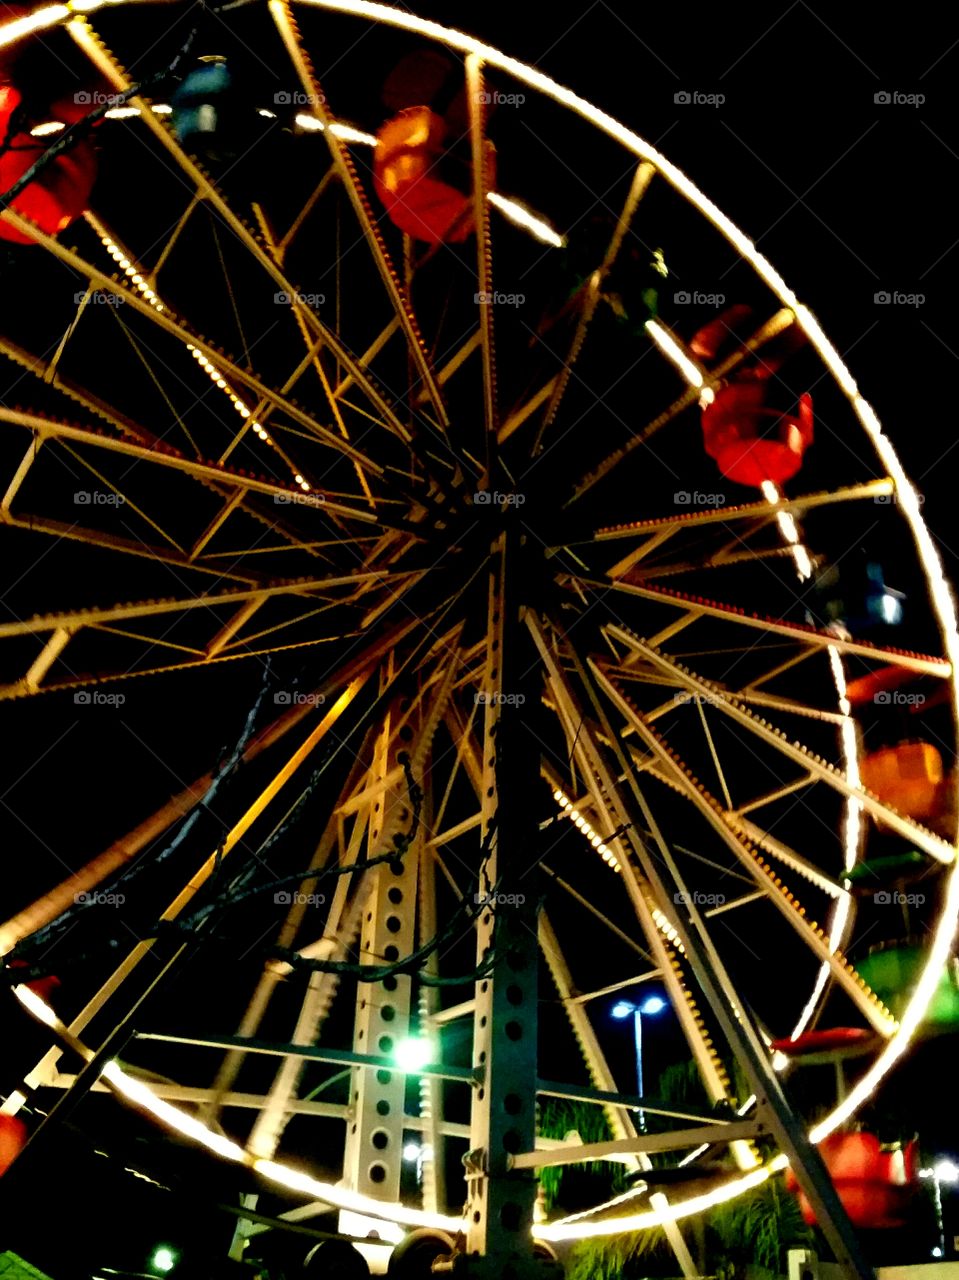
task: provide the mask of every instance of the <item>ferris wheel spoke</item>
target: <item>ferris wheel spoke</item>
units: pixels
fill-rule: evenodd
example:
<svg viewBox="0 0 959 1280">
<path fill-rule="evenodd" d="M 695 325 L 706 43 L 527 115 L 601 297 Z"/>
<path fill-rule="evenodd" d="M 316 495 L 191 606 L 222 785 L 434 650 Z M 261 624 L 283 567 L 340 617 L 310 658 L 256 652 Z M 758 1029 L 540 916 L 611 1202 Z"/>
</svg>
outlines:
<svg viewBox="0 0 959 1280">
<path fill-rule="evenodd" d="M 240 631 L 263 605 L 287 597 L 302 597 L 305 603 L 315 601 L 317 594 L 345 587 L 354 588 L 363 578 L 384 580 L 387 575 L 379 572 L 366 575 L 355 574 L 265 587 L 199 593 L 189 598 L 146 601 L 107 608 L 97 607 L 0 623 L 0 641 L 26 637 L 48 637 L 22 677 L 0 688 L 0 697 L 7 698 L 82 686 L 124 676 L 152 674 L 164 667 L 143 669 L 143 663 L 156 645 L 198 655 L 196 663 L 178 663 L 169 670 L 202 665 L 230 656 L 261 656 L 272 649 L 250 649 L 252 640 L 306 621 L 318 611 L 313 608 L 249 637 L 240 638 Z M 129 640 L 136 648 L 131 654 L 132 661 L 123 672 L 78 675 L 67 667 L 68 676 L 43 683 L 55 661 L 67 666 L 62 651 L 80 635 L 107 631 L 117 638 Z M 208 634 L 201 644 L 184 645 L 168 638 L 169 628 L 196 610 L 211 611 Z M 157 636 L 142 635 L 121 624 L 147 619 L 162 619 L 168 630 Z M 339 639 L 343 633 L 342 629 L 327 637 L 314 636 L 300 643 L 310 645 Z M 228 606 L 237 606 L 228 621 L 220 622 L 214 612 Z M 276 648 L 293 648 L 293 644 L 280 645 Z M 245 653 L 233 653 L 242 646 Z M 411 576 L 412 571 L 396 577 Z"/>
<path fill-rule="evenodd" d="M 0 421 L 31 430 L 39 440 L 69 441 L 114 453 L 182 473 L 204 482 L 240 484 L 251 493 L 260 494 L 282 502 L 312 507 L 321 513 L 328 507 L 330 512 L 370 524 L 410 532 L 407 526 L 364 508 L 344 503 L 335 497 L 328 497 L 322 492 L 306 494 L 277 482 L 237 473 L 227 465 L 191 459 L 168 448 L 161 449 L 135 444 L 128 440 L 107 437 L 90 428 L 80 427 L 42 415 L 0 408 Z"/>
<path fill-rule="evenodd" d="M 718 506 L 597 529 L 591 541 L 597 544 L 636 538 L 644 539 L 640 547 L 630 553 L 628 563 L 621 561 L 607 571 L 611 577 L 618 577 L 659 547 L 668 538 L 687 529 L 695 529 L 716 524 L 723 525 L 739 520 L 756 521 L 756 531 L 767 526 L 781 515 L 791 515 L 799 519 L 809 511 L 841 503 L 887 498 L 894 492 L 894 481 L 886 477 L 854 485 L 792 497 L 781 496 L 773 501 L 763 500 L 731 507 Z"/>
<path fill-rule="evenodd" d="M 952 864 L 957 852 L 948 842 L 925 827 L 887 805 L 875 795 L 848 782 L 842 771 L 764 720 L 759 718 L 734 696 L 721 690 L 719 686 L 697 675 L 639 639 L 617 624 L 610 624 L 610 632 L 625 643 L 629 643 L 661 670 L 673 673 L 687 683 L 689 688 L 785 756 L 832 787 L 847 799 L 855 801 L 878 822 L 892 829 L 945 865 Z"/>
<path fill-rule="evenodd" d="M 299 292 L 270 255 L 236 214 L 208 176 L 184 151 L 169 128 L 149 107 L 143 99 L 133 97 L 129 102 L 140 109 L 142 119 L 158 141 L 168 151 L 202 196 L 217 212 L 239 241 L 280 290 L 291 296 Z M 322 340 L 333 352 L 338 362 L 346 368 L 372 404 L 401 438 L 408 437 L 408 433 L 396 414 L 366 372 L 361 368 L 335 334 L 325 326 L 314 312 L 307 310 L 306 317 L 315 337 Z M 67 26 L 71 35 L 97 69 L 121 92 L 129 90 L 131 84 L 124 70 L 112 57 L 86 19 L 78 19 Z"/>
<path fill-rule="evenodd" d="M 581 576 L 578 581 L 595 592 L 613 591 L 664 604 L 672 604 L 676 609 L 693 610 L 701 616 L 720 619 L 741 626 L 794 640 L 814 651 L 834 649 L 839 655 L 863 657 L 925 675 L 945 679 L 952 677 L 951 664 L 945 659 L 863 641 L 843 638 L 810 626 L 750 613 L 730 605 L 663 588 L 646 587 L 624 582 L 606 583 Z M 625 631 L 622 637 L 623 643 L 635 648 L 632 638 Z"/>
<path fill-rule="evenodd" d="M 492 479 L 498 439 L 499 411 L 496 375 L 492 245 L 489 215 L 489 145 L 486 135 L 486 115 L 483 90 L 484 81 L 482 60 L 476 54 L 468 54 L 465 60 L 465 88 L 467 100 L 471 156 L 473 208 L 472 212 L 475 232 L 479 305 L 479 330 L 482 362 L 483 400 L 485 432 L 484 460 L 487 479 Z"/>
<path fill-rule="evenodd" d="M 614 231 L 601 262 L 588 281 L 585 299 L 580 309 L 574 332 L 562 369 L 553 381 L 548 405 L 532 446 L 532 456 L 537 455 L 542 450 L 544 437 L 556 419 L 574 366 L 582 351 L 589 327 L 602 297 L 602 288 L 609 273 L 615 264 L 624 240 L 630 232 L 636 211 L 655 173 L 655 166 L 645 161 L 636 166 L 624 206 L 618 217 Z"/>
<path fill-rule="evenodd" d="M 877 1032 L 887 1037 L 899 1026 L 892 1015 L 865 984 L 847 960 L 836 950 L 830 947 L 829 940 L 818 924 L 806 922 L 805 910 L 743 836 L 736 831 L 723 812 L 722 807 L 689 772 L 658 734 L 650 728 L 625 694 L 591 659 L 590 668 L 613 703 L 641 737 L 644 743 L 681 782 L 689 799 L 738 860 L 753 876 L 766 897 L 780 912 L 818 960 L 829 965 L 834 978 Z"/>
<path fill-rule="evenodd" d="M 326 101 L 315 75 L 311 61 L 300 39 L 296 23 L 287 0 L 270 0 L 270 11 L 316 117 L 321 121 L 336 171 L 348 195 L 405 339 L 417 371 L 436 414 L 442 435 L 448 439 L 450 426 L 447 410 L 404 286 L 391 260 L 368 198 L 363 188 L 355 165 L 345 144 L 331 127 L 333 120 L 325 105 Z"/>
<path fill-rule="evenodd" d="M 651 886 L 625 851 L 626 836 L 610 841 L 610 846 L 618 858 L 626 888 L 655 965 L 662 970 L 664 981 L 707 1092 L 713 1101 L 728 1100 L 730 1093 L 729 1079 L 707 1033 L 694 999 L 680 978 L 676 958 L 654 917 L 654 901 Z M 568 677 L 547 643 L 539 622 L 528 613 L 527 620 L 546 670 L 553 695 L 567 734 L 573 736 L 575 757 L 593 801 L 596 814 L 615 832 L 631 825 L 624 811 L 612 812 L 610 808 L 619 794 L 618 785 L 609 771 L 593 737 L 589 722 L 579 708 Z M 757 1163 L 749 1148 L 737 1147 L 737 1161 L 744 1169 Z"/>
<path fill-rule="evenodd" d="M 303 314 L 304 304 L 299 297 L 294 297 L 292 301 L 293 312 L 301 338 L 307 351 L 311 352 L 313 369 L 319 380 L 340 434 L 345 440 L 349 441 L 350 435 L 339 404 L 321 360 L 319 350 L 311 339 L 307 322 Z M 258 205 L 256 210 L 263 235 L 276 261 L 283 263 L 265 216 Z M 371 508 L 375 509 L 376 505 L 366 474 L 358 462 L 354 461 L 354 468 L 364 495 Z"/>
</svg>

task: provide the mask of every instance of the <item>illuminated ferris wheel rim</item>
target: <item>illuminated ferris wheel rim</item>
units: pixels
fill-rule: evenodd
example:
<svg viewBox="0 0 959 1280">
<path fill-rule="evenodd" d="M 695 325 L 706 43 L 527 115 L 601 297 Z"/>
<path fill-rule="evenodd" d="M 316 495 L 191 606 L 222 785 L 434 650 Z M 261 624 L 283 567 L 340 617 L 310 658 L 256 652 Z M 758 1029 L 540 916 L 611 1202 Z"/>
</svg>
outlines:
<svg viewBox="0 0 959 1280">
<path fill-rule="evenodd" d="M 710 222 L 789 310 L 850 404 L 894 484 L 898 504 L 912 533 L 951 670 L 954 721 L 959 722 L 959 639 L 955 606 L 934 541 L 922 517 L 921 503 L 871 405 L 863 398 L 851 373 L 813 315 L 751 241 L 680 169 L 631 129 L 547 75 L 462 32 L 370 0 L 292 0 L 298 4 L 382 23 L 426 38 L 473 57 L 571 110 L 649 165 Z M 341 1208 L 356 1210 L 401 1225 L 457 1231 L 459 1219 L 379 1201 L 321 1181 L 279 1162 L 259 1160 L 189 1115 L 154 1095 L 149 1087 L 111 1063 L 104 1074 L 119 1095 L 149 1111 L 158 1120 L 224 1158 L 249 1164 L 269 1180 Z M 950 950 L 959 914 L 959 859 L 955 859 L 944 890 L 942 909 L 919 981 L 899 1023 L 873 1063 L 846 1096 L 808 1135 L 816 1144 L 853 1116 L 907 1049 L 931 1001 Z M 668 1207 L 598 1222 L 568 1220 L 534 1227 L 537 1238 L 554 1241 L 583 1239 L 648 1228 L 696 1214 L 751 1189 L 787 1167 L 786 1157 L 781 1154 L 747 1173 L 734 1174 L 709 1192 L 669 1203 Z M 25 16 L 0 25 L 0 48 L 63 23 L 78 22 L 95 10 L 145 3 L 151 0 L 70 0 L 69 4 L 44 5 Z M 65 1030 L 53 1010 L 31 990 L 15 988 L 28 1011 L 50 1027 Z M 276 0 L 267 0 L 274 16 L 284 7 Z"/>
</svg>

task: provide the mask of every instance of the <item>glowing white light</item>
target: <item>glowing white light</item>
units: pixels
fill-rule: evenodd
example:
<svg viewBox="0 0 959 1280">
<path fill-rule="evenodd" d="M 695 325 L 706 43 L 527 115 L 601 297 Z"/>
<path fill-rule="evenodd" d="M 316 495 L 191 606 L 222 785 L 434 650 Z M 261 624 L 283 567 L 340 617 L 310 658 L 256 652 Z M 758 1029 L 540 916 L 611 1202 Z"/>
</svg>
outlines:
<svg viewBox="0 0 959 1280">
<path fill-rule="evenodd" d="M 398 1066 L 404 1071 L 414 1073 L 426 1066 L 432 1060 L 432 1049 L 428 1040 L 416 1037 L 405 1037 L 399 1041 L 395 1047 L 392 1055 Z"/>
<path fill-rule="evenodd" d="M 516 201 L 495 192 L 488 192 L 488 203 L 499 211 L 510 221 L 528 232 L 541 242 L 556 248 L 564 247 L 566 240 L 547 223 L 543 218 Z"/>
<path fill-rule="evenodd" d="M 21 984 L 13 987 L 13 993 L 29 1013 L 39 1021 L 50 1028 L 57 1028 L 62 1025 L 54 1010 L 28 986 Z"/>
<path fill-rule="evenodd" d="M 297 113 L 295 117 L 295 122 L 302 130 L 309 131 L 323 132 L 325 127 L 321 121 L 315 117 L 306 113 Z"/>
<path fill-rule="evenodd" d="M 645 322 L 645 330 L 663 353 L 675 366 L 690 385 L 696 388 L 702 388 L 704 384 L 704 375 L 688 356 L 673 336 L 657 321 L 650 319 Z"/>
<path fill-rule="evenodd" d="M 52 5 L 27 15 L 13 20 L 0 28 L 0 47 L 6 47 L 33 33 L 50 27 L 70 16 L 71 9 L 64 5 Z"/>
<path fill-rule="evenodd" d="M 176 1266 L 176 1255 L 173 1250 L 165 1246 L 156 1249 L 151 1259 L 150 1267 L 162 1273 L 168 1273 Z"/>
<path fill-rule="evenodd" d="M 30 131 L 31 136 L 40 138 L 53 135 L 63 131 L 66 127 L 65 123 L 58 121 L 49 121 L 35 126 Z"/>
<path fill-rule="evenodd" d="M 377 146 L 377 138 L 344 122 L 336 121 L 331 123 L 330 132 L 343 141 L 373 147 Z"/>
</svg>

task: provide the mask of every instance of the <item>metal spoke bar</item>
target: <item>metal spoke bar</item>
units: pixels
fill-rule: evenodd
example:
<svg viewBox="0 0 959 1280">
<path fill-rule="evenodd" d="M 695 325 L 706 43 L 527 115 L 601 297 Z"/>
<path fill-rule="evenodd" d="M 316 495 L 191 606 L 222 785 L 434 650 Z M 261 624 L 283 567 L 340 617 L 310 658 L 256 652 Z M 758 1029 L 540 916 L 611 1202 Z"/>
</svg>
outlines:
<svg viewBox="0 0 959 1280">
<path fill-rule="evenodd" d="M 738 1123 L 718 1124 L 660 1134 L 643 1133 L 631 1138 L 566 1146 L 520 1154 L 512 1157 L 513 1168 L 541 1168 L 582 1163 L 597 1160 L 611 1160 L 634 1153 L 662 1153 L 707 1143 L 711 1145 L 738 1139 L 754 1139 L 768 1136 L 768 1129 L 761 1121 L 743 1121 Z"/>
<path fill-rule="evenodd" d="M 775 501 L 760 501 L 729 507 L 716 507 L 701 511 L 693 511 L 596 529 L 591 541 L 598 543 L 643 536 L 664 530 L 673 531 L 688 527 L 696 528 L 715 523 L 724 524 L 734 520 L 759 518 L 765 522 L 783 512 L 800 516 L 813 509 L 842 502 L 868 500 L 890 496 L 894 491 L 894 482 L 888 477 L 838 489 L 790 497 L 783 496 Z"/>
<path fill-rule="evenodd" d="M 895 1031 L 898 1024 L 891 1013 L 865 984 L 852 965 L 836 950 L 831 947 L 827 936 L 819 924 L 805 920 L 805 911 L 768 865 L 758 856 L 744 836 L 732 828 L 719 804 L 685 769 L 655 731 L 646 725 L 641 715 L 615 683 L 609 680 L 600 667 L 590 659 L 590 668 L 611 700 L 634 727 L 650 750 L 659 756 L 662 762 L 669 765 L 691 801 L 744 867 L 819 961 L 829 966 L 834 978 L 877 1032 L 886 1037 Z"/>
<path fill-rule="evenodd" d="M 839 769 L 751 712 L 732 695 L 679 664 L 617 624 L 610 624 L 609 631 L 619 639 L 635 648 L 661 669 L 671 670 L 681 677 L 690 689 L 702 696 L 732 719 L 771 745 L 788 758 L 847 798 L 857 801 L 873 818 L 919 846 L 939 861 L 949 866 L 955 859 L 956 851 L 947 841 L 886 804 L 872 793 L 850 783 Z M 645 721 L 639 718 L 640 732 L 645 735 L 647 728 Z"/>
<path fill-rule="evenodd" d="M 135 1039 L 159 1041 L 203 1048 L 221 1048 L 268 1056 L 301 1058 L 324 1062 L 335 1065 L 378 1069 L 403 1074 L 403 1070 L 391 1057 L 358 1053 L 350 1050 L 339 1050 L 307 1044 L 283 1043 L 238 1036 L 189 1037 L 163 1033 L 137 1032 Z M 482 1067 L 462 1067 L 440 1064 L 429 1064 L 416 1067 L 414 1075 L 427 1075 L 473 1085 L 482 1084 L 484 1076 Z"/>
<path fill-rule="evenodd" d="M 726 1120 L 712 1112 L 701 1111 L 691 1108 L 677 1108 L 666 1104 L 655 1098 L 649 1099 L 630 1093 L 625 1093 L 540 1079 L 537 1083 L 537 1093 L 542 1096 L 613 1106 L 660 1115 L 668 1118 L 690 1121 L 727 1128 L 734 1127 L 734 1119 Z"/>
<path fill-rule="evenodd" d="M 94 607 L 61 614 L 40 615 L 14 622 L 0 623 L 0 639 L 18 635 L 33 635 L 44 632 L 65 629 L 72 632 L 84 626 L 91 626 L 125 620 L 254 601 L 261 601 L 287 595 L 304 595 L 370 580 L 403 579 L 421 571 L 408 571 L 391 574 L 386 570 L 288 582 L 272 586 L 242 589 L 230 589 L 217 593 L 204 593 L 188 598 L 146 601 L 103 608 Z"/>
<path fill-rule="evenodd" d="M 450 426 L 448 414 L 406 292 L 391 261 L 372 209 L 346 145 L 330 127 L 333 121 L 309 58 L 300 39 L 296 23 L 287 0 L 270 0 L 269 8 L 314 114 L 321 121 L 334 165 L 349 198 L 407 343 L 408 348 L 430 400 L 438 416 L 443 436 L 448 435 Z"/>
<path fill-rule="evenodd" d="M 917 673 L 946 679 L 952 675 L 951 665 L 946 659 L 873 644 L 868 642 L 843 639 L 812 627 L 745 612 L 733 606 L 662 589 L 646 587 L 623 582 L 612 583 L 578 577 L 582 584 L 598 592 L 611 590 L 682 609 L 694 609 L 703 616 L 716 618 L 768 633 L 786 637 L 800 643 L 824 650 L 834 647 L 839 654 L 859 656 L 902 667 Z M 646 645 L 627 632 L 621 638 L 633 649 L 644 649 Z"/>
<path fill-rule="evenodd" d="M 199 480 L 240 485 L 250 491 L 301 506 L 308 506 L 322 513 L 327 510 L 369 524 L 395 528 L 407 533 L 413 533 L 405 524 L 394 522 L 368 510 L 346 504 L 321 492 L 307 494 L 279 483 L 245 474 L 241 476 L 225 465 L 191 459 L 177 452 L 155 449 L 124 439 L 111 438 L 96 431 L 36 414 L 0 407 L 0 420 L 34 431 L 43 439 L 72 440 L 179 471 Z"/>
<path fill-rule="evenodd" d="M 217 211 L 239 240 L 280 289 L 292 295 L 299 292 L 278 265 L 233 210 L 205 172 L 183 151 L 171 129 L 151 110 L 144 98 L 132 97 L 129 105 L 139 107 L 143 121 L 204 197 Z M 314 312 L 307 311 L 307 320 L 314 332 L 333 352 L 338 362 L 348 371 L 370 401 L 401 438 L 408 440 L 410 435 L 391 406 L 334 333 L 326 327 Z M 123 69 L 115 61 L 87 21 L 79 18 L 68 24 L 68 31 L 103 75 L 121 92 L 128 90 L 132 84 Z M 37 231 L 31 224 L 23 224 L 32 236 Z"/>
</svg>

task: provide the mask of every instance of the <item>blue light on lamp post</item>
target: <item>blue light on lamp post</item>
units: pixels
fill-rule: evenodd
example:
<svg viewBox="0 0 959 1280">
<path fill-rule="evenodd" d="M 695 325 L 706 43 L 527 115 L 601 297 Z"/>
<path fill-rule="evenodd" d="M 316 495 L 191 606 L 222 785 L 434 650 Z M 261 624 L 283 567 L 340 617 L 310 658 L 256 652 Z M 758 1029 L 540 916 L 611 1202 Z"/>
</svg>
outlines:
<svg viewBox="0 0 959 1280">
<path fill-rule="evenodd" d="M 643 1015 L 654 1016 L 667 1008 L 667 1001 L 658 996 L 650 996 L 639 1004 L 624 1000 L 617 1001 L 612 1010 L 612 1016 L 618 1020 L 633 1017 L 636 1055 L 637 1087 L 639 1097 L 643 1096 L 644 1087 L 643 1076 L 643 1062 L 642 1021 Z M 639 1125 L 641 1130 L 645 1129 L 644 1113 L 639 1111 Z"/>
</svg>

